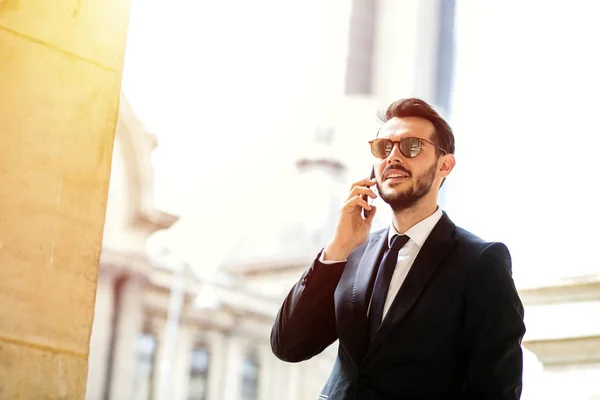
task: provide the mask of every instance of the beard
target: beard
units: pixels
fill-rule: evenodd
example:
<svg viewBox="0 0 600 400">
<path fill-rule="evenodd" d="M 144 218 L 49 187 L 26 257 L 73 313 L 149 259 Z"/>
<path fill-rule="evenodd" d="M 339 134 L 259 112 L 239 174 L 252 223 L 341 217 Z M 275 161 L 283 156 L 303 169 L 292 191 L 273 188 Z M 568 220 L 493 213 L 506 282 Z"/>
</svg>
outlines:
<svg viewBox="0 0 600 400">
<path fill-rule="evenodd" d="M 414 207 L 419 201 L 430 192 L 435 180 L 437 165 L 435 161 L 433 165 L 424 172 L 418 176 L 415 176 L 414 182 L 410 188 L 400 192 L 390 191 L 382 190 L 380 182 L 376 183 L 379 194 L 382 200 L 389 204 L 392 210 L 395 214 L 407 209 Z"/>
</svg>

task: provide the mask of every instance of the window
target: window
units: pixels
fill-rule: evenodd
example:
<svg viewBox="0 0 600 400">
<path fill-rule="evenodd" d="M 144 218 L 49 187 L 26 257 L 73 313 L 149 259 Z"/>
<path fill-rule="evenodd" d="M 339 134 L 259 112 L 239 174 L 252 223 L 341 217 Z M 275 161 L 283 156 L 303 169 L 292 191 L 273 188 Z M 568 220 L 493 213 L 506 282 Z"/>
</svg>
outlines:
<svg viewBox="0 0 600 400">
<path fill-rule="evenodd" d="M 207 345 L 199 344 L 192 349 L 190 357 L 190 378 L 188 394 L 188 400 L 205 400 L 207 395 L 208 371 L 209 369 L 210 355 Z"/>
<path fill-rule="evenodd" d="M 156 337 L 152 334 L 147 332 L 141 332 L 136 341 L 136 359 L 134 389 L 133 400 L 150 400 L 151 398 L 154 367 L 154 362 L 157 345 Z"/>
<path fill-rule="evenodd" d="M 258 390 L 260 366 L 256 352 L 251 352 L 243 359 L 242 372 L 242 391 L 241 400 L 254 400 L 258 399 Z"/>
</svg>

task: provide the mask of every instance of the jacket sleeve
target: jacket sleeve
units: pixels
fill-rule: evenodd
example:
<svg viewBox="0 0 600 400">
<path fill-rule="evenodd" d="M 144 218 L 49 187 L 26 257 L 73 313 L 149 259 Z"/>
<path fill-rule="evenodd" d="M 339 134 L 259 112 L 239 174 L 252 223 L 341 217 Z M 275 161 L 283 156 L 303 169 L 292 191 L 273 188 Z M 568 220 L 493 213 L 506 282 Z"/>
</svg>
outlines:
<svg viewBox="0 0 600 400">
<path fill-rule="evenodd" d="M 271 347 L 273 352 L 279 359 L 289 362 L 298 362 L 309 359 L 320 353 L 337 339 L 337 334 L 335 316 L 334 293 L 344 269 L 345 261 L 333 264 L 322 264 L 319 260 L 320 254 L 293 287 L 285 299 L 276 317 L 271 333 Z"/>
<path fill-rule="evenodd" d="M 525 331 L 523 306 L 513 281 L 511 258 L 509 251 L 503 243 L 492 243 L 483 249 L 470 271 L 466 291 L 465 334 L 465 344 L 467 359 L 467 379 L 465 387 L 468 399 L 492 399 L 513 400 L 520 399 L 522 388 L 523 358 L 521 344 Z"/>
</svg>

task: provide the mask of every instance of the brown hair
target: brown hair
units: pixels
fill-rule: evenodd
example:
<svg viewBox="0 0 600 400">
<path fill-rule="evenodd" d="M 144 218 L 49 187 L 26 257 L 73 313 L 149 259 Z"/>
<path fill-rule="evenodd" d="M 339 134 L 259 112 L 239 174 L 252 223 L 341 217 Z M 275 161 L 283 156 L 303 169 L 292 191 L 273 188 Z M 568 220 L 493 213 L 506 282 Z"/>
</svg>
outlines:
<svg viewBox="0 0 600 400">
<path fill-rule="evenodd" d="M 435 137 L 431 139 L 436 144 L 450 154 L 454 154 L 455 150 L 455 139 L 451 128 L 448 124 L 429 104 L 422 100 L 417 98 L 408 98 L 394 101 L 385 111 L 379 114 L 379 118 L 383 123 L 395 117 L 401 118 L 410 117 L 417 117 L 425 119 L 432 123 L 435 129 Z M 441 156 L 442 152 L 436 148 L 436 156 Z"/>
</svg>

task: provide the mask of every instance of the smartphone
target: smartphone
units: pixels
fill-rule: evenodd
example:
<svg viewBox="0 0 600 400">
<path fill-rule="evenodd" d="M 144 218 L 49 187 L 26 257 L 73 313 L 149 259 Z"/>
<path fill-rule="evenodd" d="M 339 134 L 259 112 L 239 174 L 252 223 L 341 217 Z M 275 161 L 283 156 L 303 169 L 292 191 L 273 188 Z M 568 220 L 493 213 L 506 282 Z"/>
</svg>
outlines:
<svg viewBox="0 0 600 400">
<path fill-rule="evenodd" d="M 363 208 L 363 216 L 365 219 L 368 218 L 369 214 L 370 214 L 370 210 Z M 374 167 L 372 167 L 369 179 L 373 180 L 375 177 Z M 366 195 L 362 195 L 362 199 L 366 202 L 368 203 L 370 197 Z"/>
</svg>

